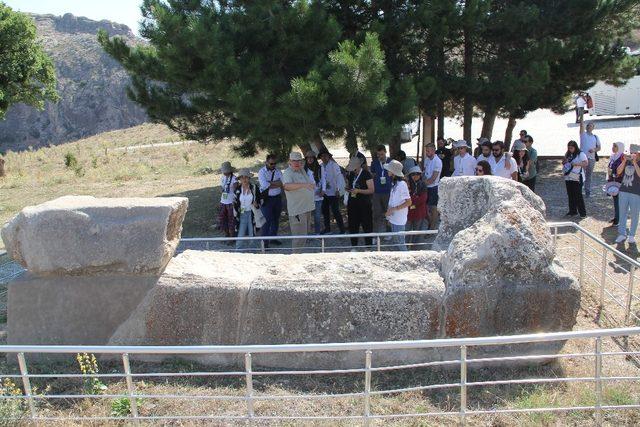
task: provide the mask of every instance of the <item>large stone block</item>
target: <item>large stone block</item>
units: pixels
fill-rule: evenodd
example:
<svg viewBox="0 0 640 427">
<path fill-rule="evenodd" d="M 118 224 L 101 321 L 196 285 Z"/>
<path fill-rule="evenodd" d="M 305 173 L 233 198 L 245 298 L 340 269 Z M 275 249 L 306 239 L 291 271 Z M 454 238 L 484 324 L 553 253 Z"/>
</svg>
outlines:
<svg viewBox="0 0 640 427">
<path fill-rule="evenodd" d="M 55 344 L 74 345 L 105 345 L 117 328 L 126 320 L 156 283 L 157 277 L 126 276 L 122 275 L 110 276 L 61 277 L 57 276 L 39 277 L 26 272 L 8 285 L 8 344 L 17 345 L 51 345 Z"/>
<path fill-rule="evenodd" d="M 139 198 L 103 199 L 86 196 L 66 196 L 37 206 L 27 207 L 2 228 L 2 238 L 10 256 L 35 275 L 141 274 L 146 275 L 159 275 L 172 257 L 179 242 L 181 227 L 188 205 L 188 198 Z"/>
<path fill-rule="evenodd" d="M 445 288 L 438 271 L 440 253 L 424 252 L 416 254 L 372 254 L 272 255 L 268 256 L 187 251 L 174 259 L 158 282 L 127 321 L 115 333 L 108 344 L 137 345 L 174 345 L 217 344 L 222 345 L 353 342 L 437 338 L 440 328 L 440 305 Z M 283 355 L 259 356 L 259 363 L 268 366 L 362 366 L 362 353 L 312 353 L 290 357 Z M 430 351 L 414 352 L 387 352 L 377 361 L 423 360 Z M 233 357 L 207 357 L 206 362 L 232 363 Z"/>
</svg>

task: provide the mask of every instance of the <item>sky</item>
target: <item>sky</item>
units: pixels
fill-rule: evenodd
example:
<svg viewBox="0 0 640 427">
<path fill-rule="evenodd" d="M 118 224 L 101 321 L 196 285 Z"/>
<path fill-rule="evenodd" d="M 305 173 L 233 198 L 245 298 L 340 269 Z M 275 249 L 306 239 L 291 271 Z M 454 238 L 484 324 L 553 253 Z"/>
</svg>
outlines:
<svg viewBox="0 0 640 427">
<path fill-rule="evenodd" d="M 104 19 L 127 25 L 131 28 L 134 33 L 138 34 L 138 21 L 142 19 L 139 8 L 141 0 L 33 0 L 0 0 L 15 10 L 32 13 L 62 15 L 66 13 L 71 13 L 78 16 L 83 16 L 95 20 L 102 20 Z"/>
</svg>

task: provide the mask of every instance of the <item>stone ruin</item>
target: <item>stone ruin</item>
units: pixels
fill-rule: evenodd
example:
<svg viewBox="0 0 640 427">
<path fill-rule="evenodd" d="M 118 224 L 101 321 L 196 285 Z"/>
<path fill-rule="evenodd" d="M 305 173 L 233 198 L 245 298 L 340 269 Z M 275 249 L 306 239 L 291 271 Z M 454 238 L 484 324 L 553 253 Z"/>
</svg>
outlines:
<svg viewBox="0 0 640 427">
<path fill-rule="evenodd" d="M 8 295 L 8 344 L 115 345 L 227 345 L 418 340 L 451 337 L 469 337 L 572 330 L 580 303 L 580 288 L 575 278 L 556 261 L 553 242 L 544 218 L 544 202 L 523 185 L 495 177 L 467 177 L 442 180 L 440 190 L 441 227 L 432 251 L 277 255 L 245 254 L 189 250 L 174 257 L 188 200 L 183 198 L 129 199 L 97 199 L 90 197 L 66 197 L 25 209 L 4 227 L 1 234 L 10 255 L 28 270 L 10 284 Z M 321 353 L 257 355 L 253 363 L 267 367 L 310 368 L 363 366 L 362 352 L 325 352 Z M 376 365 L 456 359 L 458 348 L 376 352 Z M 517 345 L 497 348 L 479 347 L 470 349 L 470 357 L 506 355 L 525 351 L 531 354 L 554 354 L 562 348 L 562 342 Z M 235 364 L 235 356 L 193 356 L 202 363 Z"/>
</svg>

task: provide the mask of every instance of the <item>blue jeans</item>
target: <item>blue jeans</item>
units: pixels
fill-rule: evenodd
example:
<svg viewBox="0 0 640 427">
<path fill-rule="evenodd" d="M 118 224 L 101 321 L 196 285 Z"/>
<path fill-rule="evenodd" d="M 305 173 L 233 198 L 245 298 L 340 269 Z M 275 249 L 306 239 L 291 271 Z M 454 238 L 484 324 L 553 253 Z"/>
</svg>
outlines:
<svg viewBox="0 0 640 427">
<path fill-rule="evenodd" d="M 314 220 L 314 230 L 316 235 L 319 235 L 321 233 L 322 225 L 322 208 L 323 200 L 318 200 L 320 201 L 315 201 Z"/>
<path fill-rule="evenodd" d="M 619 235 L 635 236 L 637 230 L 640 211 L 640 195 L 626 192 L 619 192 L 618 198 L 619 210 L 619 218 L 618 231 Z M 628 235 L 626 228 L 628 215 L 631 219 L 631 225 Z"/>
<path fill-rule="evenodd" d="M 262 228 L 262 236 L 276 236 L 278 232 L 279 222 L 282 210 L 282 199 L 281 194 L 277 196 L 270 196 L 265 199 L 261 209 L 266 221 Z"/>
<path fill-rule="evenodd" d="M 393 236 L 392 241 L 396 246 L 391 248 L 393 249 L 401 251 L 406 251 L 408 250 L 406 246 L 405 239 L 405 235 L 400 235 L 398 236 Z M 397 232 L 401 232 L 405 231 L 406 225 L 399 225 L 391 224 L 391 232 L 395 233 Z"/>
<path fill-rule="evenodd" d="M 252 212 L 251 210 L 245 212 L 240 214 L 239 221 L 238 233 L 237 237 L 253 237 L 254 235 Z M 253 242 L 247 241 L 242 241 L 238 240 L 236 243 L 236 249 L 239 250 L 246 248 L 253 247 Z"/>
</svg>

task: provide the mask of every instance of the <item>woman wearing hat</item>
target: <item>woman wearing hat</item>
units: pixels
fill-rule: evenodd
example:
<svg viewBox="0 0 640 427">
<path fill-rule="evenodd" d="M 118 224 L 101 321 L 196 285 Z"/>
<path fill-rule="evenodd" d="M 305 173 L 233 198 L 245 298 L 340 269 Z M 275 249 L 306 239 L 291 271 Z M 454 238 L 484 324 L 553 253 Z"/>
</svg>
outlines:
<svg viewBox="0 0 640 427">
<path fill-rule="evenodd" d="M 411 204 L 411 196 L 407 184 L 404 180 L 404 175 L 402 171 L 403 167 L 402 163 L 393 160 L 383 165 L 384 169 L 387 170 L 391 181 L 391 190 L 389 200 L 388 208 L 385 215 L 391 226 L 391 231 L 396 233 L 405 231 L 408 215 L 408 211 Z M 398 249 L 402 251 L 407 251 L 404 235 L 397 235 L 393 237 Z"/>
<path fill-rule="evenodd" d="M 306 153 L 305 160 L 305 165 L 304 167 L 307 173 L 314 181 L 316 185 L 316 188 L 314 196 L 315 203 L 314 220 L 314 226 L 315 234 L 317 235 L 321 234 L 322 222 L 322 208 L 323 200 L 321 182 L 321 167 L 314 151 L 310 150 Z"/>
<path fill-rule="evenodd" d="M 233 173 L 234 169 L 229 162 L 224 162 L 221 166 L 221 172 L 223 175 L 220 180 L 221 194 L 218 222 L 219 229 L 224 232 L 226 237 L 233 237 L 236 227 L 233 208 L 234 196 L 237 184 L 237 179 Z"/>
<path fill-rule="evenodd" d="M 406 227 L 408 231 L 421 231 L 426 229 L 427 205 L 428 192 L 427 187 L 422 178 L 422 171 L 419 166 L 413 166 L 408 172 L 408 185 L 412 203 L 409 208 Z M 416 244 L 420 242 L 423 236 L 409 236 L 409 244 Z"/>
<path fill-rule="evenodd" d="M 615 142 L 612 147 L 612 153 L 608 165 L 607 194 L 612 195 L 614 207 L 614 218 L 611 220 L 612 226 L 617 226 L 619 222 L 619 212 L 618 193 L 619 185 L 622 182 L 622 175 L 617 174 L 617 169 L 622 162 L 622 158 L 624 154 L 625 146 L 623 142 Z M 618 185 L 615 185 L 616 182 Z"/>
<path fill-rule="evenodd" d="M 252 173 L 247 169 L 243 169 L 238 173 L 239 183 L 234 192 L 234 216 L 237 225 L 236 228 L 237 237 L 252 237 L 256 235 L 256 226 L 253 208 L 259 208 L 259 198 L 260 194 L 255 185 L 251 183 Z M 238 240 L 236 243 L 236 249 L 239 250 L 253 246 L 247 241 L 242 241 Z"/>
<path fill-rule="evenodd" d="M 364 233 L 373 233 L 373 227 L 372 195 L 375 190 L 373 176 L 369 171 L 365 169 L 361 157 L 354 157 L 350 159 L 346 169 L 348 173 L 346 185 L 346 190 L 348 194 L 347 205 L 348 225 L 350 234 L 354 234 L 359 233 L 361 226 Z M 366 246 L 372 246 L 372 239 L 369 237 L 363 239 Z M 354 247 L 358 245 L 358 239 L 351 237 L 351 245 Z"/>
<path fill-rule="evenodd" d="M 513 146 L 513 159 L 515 160 L 518 167 L 518 182 L 524 183 L 528 180 L 529 174 L 529 169 L 531 165 L 526 144 L 520 140 L 516 140 Z"/>
</svg>

